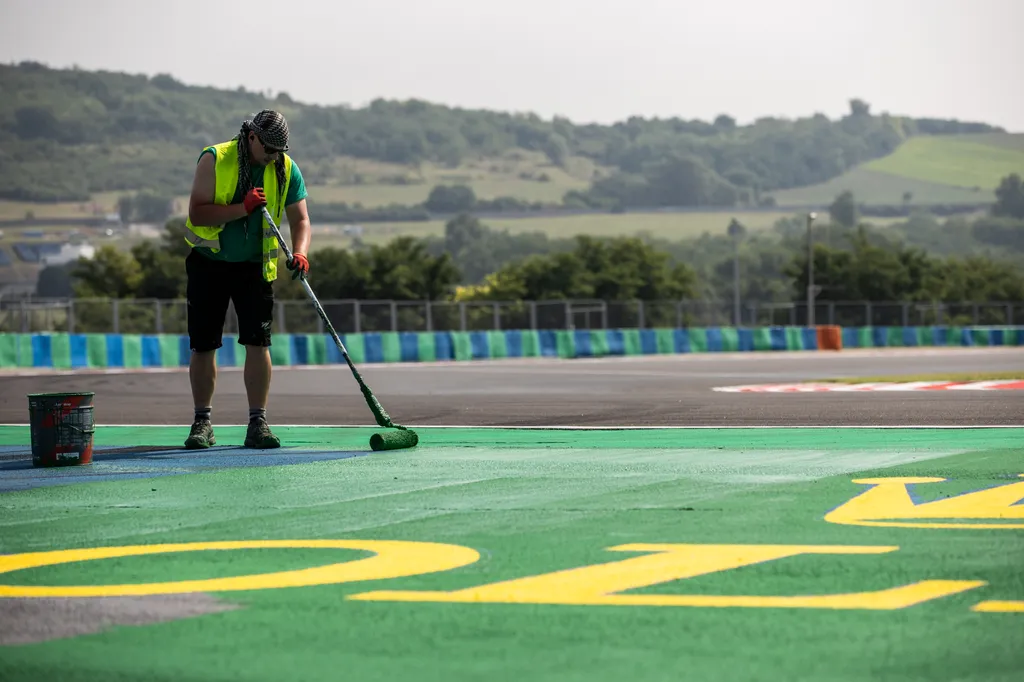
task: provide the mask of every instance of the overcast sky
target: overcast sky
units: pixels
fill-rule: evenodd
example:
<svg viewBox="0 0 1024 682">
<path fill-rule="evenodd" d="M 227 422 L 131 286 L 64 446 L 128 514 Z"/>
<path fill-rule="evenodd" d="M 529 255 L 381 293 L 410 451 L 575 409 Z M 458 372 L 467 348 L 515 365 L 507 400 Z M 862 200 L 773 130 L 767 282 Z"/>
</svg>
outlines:
<svg viewBox="0 0 1024 682">
<path fill-rule="evenodd" d="M 1021 67 L 1024 63 L 1024 0 L 361 0 L 177 0 L 166 4 L 139 0 L 2 0 L 0 62 L 38 61 L 54 66 L 170 74 L 189 84 L 288 92 L 295 99 L 313 103 L 362 105 L 375 98 L 419 98 L 450 105 L 565 116 L 579 122 L 608 122 L 634 115 L 708 119 L 725 112 L 744 123 L 760 116 L 841 115 L 855 96 L 871 103 L 873 112 L 979 120 L 1024 133 L 1024 92 L 1021 88 Z"/>
</svg>

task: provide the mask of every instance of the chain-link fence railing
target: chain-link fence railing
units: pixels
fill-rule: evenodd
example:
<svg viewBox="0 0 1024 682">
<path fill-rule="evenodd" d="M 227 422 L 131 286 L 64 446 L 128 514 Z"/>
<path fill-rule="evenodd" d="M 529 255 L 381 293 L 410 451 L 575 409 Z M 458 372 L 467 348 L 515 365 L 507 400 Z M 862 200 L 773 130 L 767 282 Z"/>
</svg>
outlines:
<svg viewBox="0 0 1024 682">
<path fill-rule="evenodd" d="M 537 301 L 464 301 L 326 300 L 320 303 L 338 333 L 523 329 L 582 329 L 735 326 L 792 326 L 808 324 L 807 304 L 802 302 L 743 302 L 738 321 L 733 300 L 617 301 L 568 299 Z M 141 333 L 187 333 L 187 308 L 185 300 L 93 299 L 24 299 L 0 299 L 0 332 Z M 1024 302 L 914 302 L 818 301 L 814 305 L 814 323 L 845 326 L 1000 325 L 1024 324 Z M 277 300 L 273 328 L 278 333 L 324 333 L 324 324 L 309 300 Z M 230 305 L 224 327 L 227 333 L 237 332 L 237 319 Z"/>
</svg>

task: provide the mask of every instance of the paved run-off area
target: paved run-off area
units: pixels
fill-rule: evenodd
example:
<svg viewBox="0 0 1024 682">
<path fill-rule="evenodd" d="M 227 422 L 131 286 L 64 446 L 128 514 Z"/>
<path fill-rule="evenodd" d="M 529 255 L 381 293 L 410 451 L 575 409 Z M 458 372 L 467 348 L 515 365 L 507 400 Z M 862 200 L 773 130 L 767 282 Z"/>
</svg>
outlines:
<svg viewBox="0 0 1024 682">
<path fill-rule="evenodd" d="M 370 428 L 278 427 L 288 448 L 273 453 L 239 450 L 242 427 L 217 427 L 221 447 L 200 454 L 181 451 L 182 428 L 99 426 L 95 464 L 64 470 L 33 470 L 26 461 L 27 426 L 6 426 L 0 437 L 0 671 L 2 680 L 674 680 L 1019 680 L 1024 660 L 1024 508 L 1024 428 L 681 428 L 616 430 L 421 428 L 421 446 L 406 451 L 369 452 Z"/>
</svg>

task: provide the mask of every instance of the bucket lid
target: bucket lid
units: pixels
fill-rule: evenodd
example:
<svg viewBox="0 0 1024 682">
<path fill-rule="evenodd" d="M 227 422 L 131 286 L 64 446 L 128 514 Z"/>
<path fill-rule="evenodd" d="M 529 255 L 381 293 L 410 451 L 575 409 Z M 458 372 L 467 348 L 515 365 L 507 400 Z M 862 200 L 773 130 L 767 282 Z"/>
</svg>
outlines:
<svg viewBox="0 0 1024 682">
<path fill-rule="evenodd" d="M 95 396 L 95 392 L 60 392 L 58 393 L 41 393 L 27 394 L 27 398 L 50 398 L 73 397 L 91 397 Z"/>
</svg>

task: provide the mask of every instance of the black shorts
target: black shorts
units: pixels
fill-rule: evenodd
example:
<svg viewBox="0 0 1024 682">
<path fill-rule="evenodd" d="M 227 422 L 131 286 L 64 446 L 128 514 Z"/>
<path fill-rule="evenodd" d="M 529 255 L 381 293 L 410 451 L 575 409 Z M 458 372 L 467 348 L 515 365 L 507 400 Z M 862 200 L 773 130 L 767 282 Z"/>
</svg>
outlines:
<svg viewBox="0 0 1024 682">
<path fill-rule="evenodd" d="M 185 262 L 187 277 L 187 323 L 191 349 L 198 352 L 212 351 L 222 347 L 222 337 L 229 301 L 233 302 L 238 321 L 238 343 L 247 346 L 270 346 L 274 304 L 273 285 L 262 277 L 262 264 L 257 262 L 230 262 L 213 260 L 192 250 Z"/>
</svg>

